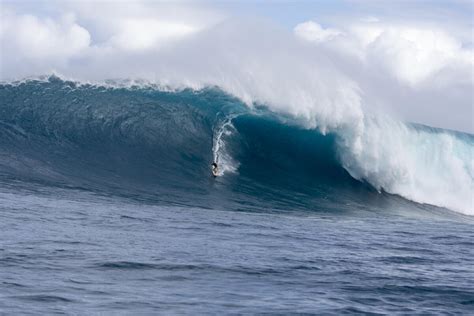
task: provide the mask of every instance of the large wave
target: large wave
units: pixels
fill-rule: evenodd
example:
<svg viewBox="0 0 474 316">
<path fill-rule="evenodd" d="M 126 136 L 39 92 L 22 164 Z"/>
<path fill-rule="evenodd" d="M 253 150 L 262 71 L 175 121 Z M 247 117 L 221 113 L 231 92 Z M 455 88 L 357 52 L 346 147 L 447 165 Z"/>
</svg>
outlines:
<svg viewBox="0 0 474 316">
<path fill-rule="evenodd" d="M 111 87 L 83 84 L 51 77 L 42 80 L 34 80 L 0 85 L 0 176 L 9 183 L 18 180 L 51 185 L 59 185 L 170 203 L 184 203 L 206 207 L 265 208 L 301 208 L 341 210 L 348 205 L 361 209 L 393 208 L 393 198 L 383 192 L 399 195 L 416 202 L 430 204 L 472 215 L 473 167 L 472 153 L 474 142 L 472 135 L 402 123 L 383 115 L 358 109 L 354 111 L 334 104 L 330 109 L 320 108 L 306 117 L 275 107 L 261 99 L 260 105 L 250 106 L 245 98 L 237 98 L 216 88 L 190 89 L 170 91 L 144 85 L 123 87 L 117 82 Z M 211 179 L 209 164 L 217 159 L 224 175 L 215 181 Z M 342 93 L 358 104 L 357 94 Z M 410 209 L 422 207 L 410 203 Z"/>
</svg>

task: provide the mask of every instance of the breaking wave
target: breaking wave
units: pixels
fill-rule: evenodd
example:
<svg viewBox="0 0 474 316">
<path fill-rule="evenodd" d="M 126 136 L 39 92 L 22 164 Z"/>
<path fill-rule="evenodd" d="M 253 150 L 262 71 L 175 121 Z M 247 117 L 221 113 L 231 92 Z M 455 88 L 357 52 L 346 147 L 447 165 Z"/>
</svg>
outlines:
<svg viewBox="0 0 474 316">
<path fill-rule="evenodd" d="M 375 114 L 358 107 L 330 106 L 339 99 L 349 98 L 357 101 L 357 96 L 346 91 L 335 98 L 325 100 L 316 112 L 304 113 L 304 107 L 294 113 L 285 109 L 278 95 L 252 103 L 239 93 L 212 87 L 172 90 L 143 85 L 114 86 L 82 84 L 52 76 L 45 79 L 2 84 L 0 88 L 0 181 L 7 184 L 15 182 L 78 188 L 106 194 L 116 194 L 139 199 L 196 206 L 244 209 L 308 209 L 332 211 L 367 209 L 407 209 L 426 208 L 428 204 L 473 216 L 474 139 L 472 135 L 399 122 L 380 113 Z M 210 178 L 210 163 L 218 162 L 221 176 L 216 179 Z M 416 202 L 411 203 L 397 196 Z"/>
</svg>

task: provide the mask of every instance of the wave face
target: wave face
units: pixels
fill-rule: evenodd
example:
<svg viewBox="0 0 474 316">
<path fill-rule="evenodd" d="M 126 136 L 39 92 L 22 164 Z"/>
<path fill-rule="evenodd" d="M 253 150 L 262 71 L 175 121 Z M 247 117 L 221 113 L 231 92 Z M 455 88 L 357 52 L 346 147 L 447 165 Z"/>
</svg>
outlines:
<svg viewBox="0 0 474 316">
<path fill-rule="evenodd" d="M 400 123 L 381 117 L 363 116 L 363 127 L 349 128 L 345 126 L 321 130 L 306 128 L 290 116 L 271 111 L 264 105 L 251 108 L 240 100 L 216 88 L 193 90 L 166 91 L 151 87 L 110 87 L 80 84 L 51 77 L 46 80 L 34 80 L 0 86 L 0 182 L 12 185 L 35 184 L 42 186 L 57 186 L 92 191 L 99 194 L 118 195 L 156 203 L 187 205 L 209 208 L 228 208 L 240 210 L 311 210 L 329 212 L 375 210 L 411 211 L 435 208 L 406 200 L 429 204 L 472 215 L 472 202 L 474 165 L 472 157 L 474 138 L 470 135 Z M 210 175 L 210 163 L 218 160 L 220 176 L 215 179 Z"/>
</svg>

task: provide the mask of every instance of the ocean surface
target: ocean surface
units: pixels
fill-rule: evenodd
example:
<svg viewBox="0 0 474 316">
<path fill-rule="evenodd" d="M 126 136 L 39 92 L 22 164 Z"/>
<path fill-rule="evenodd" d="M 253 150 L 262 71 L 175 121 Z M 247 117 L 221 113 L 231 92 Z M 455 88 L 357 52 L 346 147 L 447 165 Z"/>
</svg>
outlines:
<svg viewBox="0 0 474 316">
<path fill-rule="evenodd" d="M 369 147 L 352 146 L 350 131 L 343 129 L 323 130 L 305 127 L 298 119 L 271 110 L 264 104 L 249 106 L 217 88 L 168 90 L 146 85 L 94 85 L 67 81 L 53 76 L 48 78 L 0 84 L 0 313 L 5 314 L 230 314 L 277 314 L 472 315 L 474 308 L 474 219 L 472 209 L 474 135 L 403 123 L 394 136 L 375 142 L 376 134 L 353 142 Z M 405 147 L 388 149 L 395 139 L 409 139 Z M 216 160 L 221 175 L 212 178 L 210 164 Z"/>
</svg>

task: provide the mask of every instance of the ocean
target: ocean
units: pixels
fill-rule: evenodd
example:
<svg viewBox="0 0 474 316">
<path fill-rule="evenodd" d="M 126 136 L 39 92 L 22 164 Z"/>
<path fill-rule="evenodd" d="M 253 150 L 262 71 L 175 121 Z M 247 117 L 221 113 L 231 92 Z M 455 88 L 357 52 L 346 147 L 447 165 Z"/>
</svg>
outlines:
<svg viewBox="0 0 474 316">
<path fill-rule="evenodd" d="M 275 110 L 264 103 L 248 104 L 216 87 L 171 89 L 150 85 L 112 83 L 100 85 L 76 82 L 52 76 L 0 84 L 0 311 L 5 314 L 333 314 L 406 314 L 469 315 L 474 309 L 473 151 L 474 135 L 406 123 L 394 123 L 382 118 L 364 117 L 362 126 L 307 126 L 297 118 Z M 210 163 L 218 162 L 219 177 L 212 177 Z"/>
</svg>

